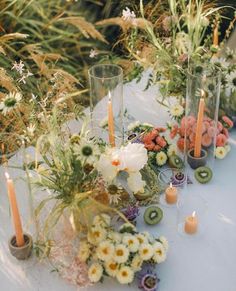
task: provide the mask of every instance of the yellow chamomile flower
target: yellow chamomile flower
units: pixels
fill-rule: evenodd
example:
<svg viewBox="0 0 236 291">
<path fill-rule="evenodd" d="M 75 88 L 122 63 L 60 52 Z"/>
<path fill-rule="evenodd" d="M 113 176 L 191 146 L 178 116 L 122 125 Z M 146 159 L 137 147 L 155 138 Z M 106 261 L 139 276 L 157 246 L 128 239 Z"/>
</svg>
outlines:
<svg viewBox="0 0 236 291">
<path fill-rule="evenodd" d="M 110 261 L 112 258 L 114 254 L 114 246 L 111 242 L 107 241 L 102 241 L 98 246 L 97 250 L 96 250 L 98 258 L 103 261 Z"/>
<path fill-rule="evenodd" d="M 78 258 L 81 260 L 79 261 L 86 262 L 90 255 L 90 247 L 88 243 L 86 242 L 81 242 L 79 248 L 78 254 Z"/>
<path fill-rule="evenodd" d="M 162 236 L 160 237 L 159 238 L 159 239 L 163 246 L 166 252 L 167 250 L 168 252 L 169 246 L 169 244 L 167 239 L 163 236 Z"/>
<path fill-rule="evenodd" d="M 137 255 L 135 255 L 131 263 L 131 267 L 134 272 L 136 272 L 140 271 L 142 267 L 143 261 L 138 253 Z"/>
<path fill-rule="evenodd" d="M 120 284 L 128 284 L 133 282 L 134 277 L 134 273 L 132 269 L 131 268 L 127 266 L 122 266 L 124 267 L 121 267 L 116 276 L 117 279 Z"/>
<path fill-rule="evenodd" d="M 93 283 L 99 282 L 102 276 L 103 272 L 103 267 L 98 263 L 93 263 L 90 267 L 88 271 L 88 276 L 89 280 Z"/>
<path fill-rule="evenodd" d="M 114 261 L 113 260 L 105 262 L 105 269 L 107 274 L 111 277 L 116 277 L 116 275 L 118 271 L 118 264 Z"/>
<path fill-rule="evenodd" d="M 103 226 L 101 227 L 105 226 L 103 227 L 108 226 L 106 227 L 110 226 L 111 220 L 110 216 L 106 214 L 103 213 L 103 214 L 98 215 L 94 217 L 93 224 L 93 225 L 98 226 Z"/>
<path fill-rule="evenodd" d="M 128 234 L 129 235 L 124 235 L 123 239 L 123 243 L 128 246 L 130 252 L 137 252 L 139 247 L 139 241 L 134 235 Z"/>
<path fill-rule="evenodd" d="M 224 159 L 227 154 L 227 149 L 226 151 L 225 147 L 216 147 L 215 152 L 215 154 L 216 158 L 220 159 Z"/>
<path fill-rule="evenodd" d="M 161 242 L 157 242 L 153 244 L 153 249 L 154 253 L 153 258 L 154 262 L 159 263 L 163 262 L 164 260 L 165 262 L 166 257 L 166 253 L 164 247 Z"/>
<path fill-rule="evenodd" d="M 140 244 L 144 244 L 148 243 L 148 239 L 147 238 L 144 234 L 140 233 L 139 232 L 136 236 L 139 241 Z"/>
<path fill-rule="evenodd" d="M 114 259 L 117 263 L 122 264 L 120 263 L 124 263 L 128 260 L 129 256 L 129 249 L 123 244 L 118 244 L 115 248 Z"/>
<path fill-rule="evenodd" d="M 177 146 L 172 144 L 172 145 L 169 146 L 167 153 L 168 157 L 171 157 L 173 155 L 177 155 L 178 153 Z"/>
<path fill-rule="evenodd" d="M 90 243 L 94 245 L 96 245 L 100 243 L 102 241 L 106 239 L 107 233 L 105 229 L 101 227 L 97 226 L 98 227 L 94 226 L 96 227 L 92 227 L 90 231 L 89 230 L 87 238 Z"/>
<path fill-rule="evenodd" d="M 172 116 L 177 117 L 181 116 L 184 112 L 184 110 L 183 106 L 182 106 L 179 104 L 175 104 L 175 105 L 171 107 L 170 112 Z"/>
<path fill-rule="evenodd" d="M 152 245 L 151 245 L 147 243 L 143 244 L 142 244 L 139 249 L 139 254 L 141 258 L 143 261 L 147 261 L 151 259 L 154 253 L 153 250 Z"/>
<path fill-rule="evenodd" d="M 161 151 L 162 152 L 157 153 L 156 157 L 156 161 L 157 165 L 161 166 L 165 164 L 166 164 L 167 158 L 167 154 L 166 156 L 165 152 Z"/>
</svg>

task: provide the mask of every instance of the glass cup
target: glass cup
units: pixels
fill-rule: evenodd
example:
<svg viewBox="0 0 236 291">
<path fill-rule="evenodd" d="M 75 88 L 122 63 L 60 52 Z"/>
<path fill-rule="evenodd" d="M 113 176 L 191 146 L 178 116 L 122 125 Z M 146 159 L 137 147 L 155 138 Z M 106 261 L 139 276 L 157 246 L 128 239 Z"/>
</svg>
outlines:
<svg viewBox="0 0 236 291">
<path fill-rule="evenodd" d="M 207 224 L 207 212 L 208 206 L 206 201 L 201 195 L 197 194 L 189 194 L 185 193 L 184 197 L 183 197 L 178 201 L 177 206 L 178 213 L 177 220 L 177 227 L 178 231 L 181 235 L 185 235 L 190 237 L 203 234 L 205 232 Z"/>
<path fill-rule="evenodd" d="M 89 76 L 90 88 L 90 106 L 92 129 L 94 136 L 102 138 L 106 141 L 111 143 L 110 137 L 114 136 L 116 145 L 121 145 L 124 139 L 123 118 L 123 73 L 122 68 L 116 65 L 110 64 L 100 64 L 94 66 L 90 68 L 88 72 Z M 113 123 L 113 126 L 110 124 Z"/>
</svg>

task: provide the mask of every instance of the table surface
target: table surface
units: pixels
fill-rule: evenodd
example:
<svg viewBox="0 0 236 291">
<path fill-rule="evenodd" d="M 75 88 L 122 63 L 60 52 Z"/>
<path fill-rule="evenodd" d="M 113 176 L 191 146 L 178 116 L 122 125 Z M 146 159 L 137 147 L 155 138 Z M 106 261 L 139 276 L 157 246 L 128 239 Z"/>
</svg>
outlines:
<svg viewBox="0 0 236 291">
<path fill-rule="evenodd" d="M 193 236 L 183 236 L 177 232 L 177 208 L 164 208 L 164 218 L 158 226 L 148 227 L 143 223 L 142 214 L 139 218 L 137 226 L 140 231 L 147 230 L 157 236 L 163 235 L 168 238 L 170 246 L 167 259 L 164 263 L 157 266 L 158 275 L 161 280 L 158 291 L 236 291 L 236 270 L 235 266 L 236 258 L 236 190 L 234 184 L 235 175 L 234 162 L 236 163 L 236 131 L 231 134 L 231 153 L 222 161 L 216 161 L 214 167 L 214 179 L 207 185 L 194 184 L 187 187 L 185 195 L 200 194 L 204 197 L 208 204 L 208 211 L 206 219 L 206 229 L 201 235 Z M 48 264 L 40 263 L 33 257 L 27 261 L 19 262 L 10 255 L 8 249 L 8 240 L 13 232 L 10 215 L 4 176 L 4 169 L 0 166 L 0 175 L 2 187 L 0 189 L 0 278 L 1 290 L 6 291 L 47 291 L 78 290 L 78 287 L 70 285 L 59 277 L 56 273 L 51 273 Z M 161 107 L 155 100 L 158 90 L 154 85 L 147 91 L 143 91 L 144 82 L 140 83 L 132 82 L 124 86 L 124 103 L 130 114 L 142 121 L 151 122 L 157 125 L 164 125 L 169 113 L 163 111 Z M 23 180 L 17 179 L 17 190 L 19 205 L 24 222 L 26 222 L 30 212 L 27 193 L 27 185 Z M 138 290 L 137 285 L 123 286 L 106 278 L 105 283 L 86 288 L 82 290 L 97 291 L 106 289 L 117 290 Z M 14 171 L 15 178 L 23 174 Z M 26 223 L 23 228 L 28 230 L 30 226 Z M 13 159 L 20 160 L 20 154 Z"/>
</svg>

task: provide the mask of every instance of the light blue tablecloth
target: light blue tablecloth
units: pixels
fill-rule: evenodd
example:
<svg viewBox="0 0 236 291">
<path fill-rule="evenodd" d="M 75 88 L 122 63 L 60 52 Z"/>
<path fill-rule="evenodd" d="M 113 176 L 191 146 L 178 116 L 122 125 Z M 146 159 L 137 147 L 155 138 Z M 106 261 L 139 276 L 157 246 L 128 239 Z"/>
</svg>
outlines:
<svg viewBox="0 0 236 291">
<path fill-rule="evenodd" d="M 188 187 L 186 195 L 200 194 L 208 201 L 207 229 L 202 235 L 190 237 L 181 236 L 177 231 L 177 210 L 173 208 L 164 208 L 164 218 L 159 225 L 151 227 L 144 225 L 141 214 L 137 226 L 139 230 L 147 230 L 157 235 L 164 235 L 168 238 L 170 247 L 166 261 L 157 267 L 160 280 L 159 291 L 236 291 L 236 186 L 236 135 L 234 131 L 231 142 L 232 150 L 225 160 L 215 162 L 214 171 L 214 178 L 208 185 L 201 185 L 196 182 Z M 13 232 L 10 216 L 5 181 L 3 174 L 4 169 L 0 168 L 1 187 L 0 194 L 0 291 L 47 291 L 78 290 L 76 287 L 69 285 L 54 273 L 50 273 L 50 267 L 46 264 L 41 264 L 34 258 L 24 262 L 17 261 L 8 253 L 7 240 Z M 153 87 L 146 92 L 142 92 L 142 85 L 134 82 L 125 86 L 125 104 L 133 116 L 142 121 L 146 121 L 163 126 L 168 118 L 168 114 L 164 113 L 155 99 L 157 88 Z M 27 188 L 24 181 L 18 180 L 17 189 L 19 204 L 24 222 L 29 216 L 29 212 L 27 192 Z M 93 287 L 82 289 L 91 291 L 110 290 L 138 290 L 137 285 L 123 286 L 106 279 L 103 284 L 99 284 Z M 23 229 L 29 229 L 26 224 Z M 16 176 L 21 175 L 15 171 Z"/>
</svg>

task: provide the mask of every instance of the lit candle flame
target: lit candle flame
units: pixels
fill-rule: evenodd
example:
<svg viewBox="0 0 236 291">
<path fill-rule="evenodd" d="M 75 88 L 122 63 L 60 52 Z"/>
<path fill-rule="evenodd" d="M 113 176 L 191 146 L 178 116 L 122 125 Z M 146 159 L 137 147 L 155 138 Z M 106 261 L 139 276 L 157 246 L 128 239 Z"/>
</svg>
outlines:
<svg viewBox="0 0 236 291">
<path fill-rule="evenodd" d="M 8 181 L 10 178 L 9 174 L 6 172 L 5 171 L 5 176 Z"/>
<path fill-rule="evenodd" d="M 173 186 L 171 181 L 170 184 L 170 188 L 174 187 Z"/>
<path fill-rule="evenodd" d="M 196 215 L 196 211 L 194 211 L 193 210 L 192 217 L 195 217 Z"/>
</svg>

